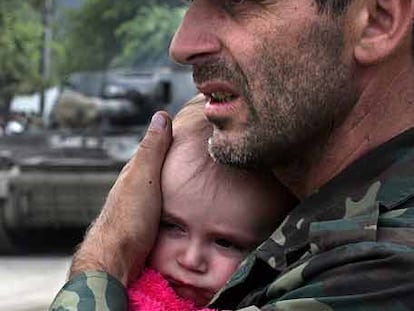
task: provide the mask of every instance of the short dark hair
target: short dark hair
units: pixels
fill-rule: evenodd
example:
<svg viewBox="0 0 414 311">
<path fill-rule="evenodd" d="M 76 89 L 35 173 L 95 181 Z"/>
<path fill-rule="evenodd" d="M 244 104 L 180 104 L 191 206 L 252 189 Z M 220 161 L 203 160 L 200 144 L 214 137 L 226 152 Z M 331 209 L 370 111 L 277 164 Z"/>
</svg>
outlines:
<svg viewBox="0 0 414 311">
<path fill-rule="evenodd" d="M 345 12 L 345 11 L 348 6 L 352 1 L 353 0 L 315 0 L 319 8 L 320 12 L 327 13 L 325 12 L 330 12 L 336 15 L 339 15 Z"/>
<path fill-rule="evenodd" d="M 327 13 L 329 12 L 335 15 L 340 15 L 344 13 L 349 5 L 352 1 L 353 0 L 315 0 L 315 1 L 318 6 L 320 14 L 321 13 Z M 412 41 L 412 46 L 413 58 L 414 56 L 414 39 Z M 414 38 L 414 25 L 413 23 L 412 30 L 412 37 Z"/>
</svg>

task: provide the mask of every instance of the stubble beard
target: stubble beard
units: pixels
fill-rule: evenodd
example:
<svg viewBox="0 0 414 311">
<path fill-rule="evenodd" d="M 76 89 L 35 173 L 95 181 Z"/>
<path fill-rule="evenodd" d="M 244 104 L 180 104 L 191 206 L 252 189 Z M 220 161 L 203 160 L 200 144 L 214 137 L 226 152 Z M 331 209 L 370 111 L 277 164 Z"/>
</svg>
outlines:
<svg viewBox="0 0 414 311">
<path fill-rule="evenodd" d="M 216 126 L 209 142 L 209 153 L 217 161 L 225 165 L 241 168 L 274 168 L 300 162 L 309 162 L 308 156 L 316 156 L 322 149 L 333 130 L 340 125 L 357 101 L 357 92 L 353 80 L 351 61 L 346 65 L 342 59 L 344 44 L 343 33 L 339 23 L 332 22 L 328 24 L 316 23 L 298 39 L 296 50 L 292 53 L 292 49 L 272 47 L 270 35 L 258 50 L 257 56 L 258 64 L 250 74 L 245 74 L 237 67 L 231 68 L 223 62 L 214 66 L 221 68 L 221 76 L 230 77 L 235 84 L 241 88 L 244 100 L 249 110 L 249 118 L 245 130 L 236 137 L 226 138 L 226 133 Z M 253 90 L 250 83 L 260 76 L 260 85 Z M 194 74 L 203 76 L 203 68 Z M 218 69 L 211 70 L 211 68 L 206 71 L 213 71 L 217 74 Z"/>
</svg>

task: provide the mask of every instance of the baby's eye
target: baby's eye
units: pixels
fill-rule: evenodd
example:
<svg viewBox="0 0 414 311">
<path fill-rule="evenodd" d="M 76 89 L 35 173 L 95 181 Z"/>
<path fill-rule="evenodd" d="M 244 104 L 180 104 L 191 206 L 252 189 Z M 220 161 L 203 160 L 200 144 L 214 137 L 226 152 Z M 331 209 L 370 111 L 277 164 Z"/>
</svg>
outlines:
<svg viewBox="0 0 414 311">
<path fill-rule="evenodd" d="M 164 220 L 161 220 L 160 224 L 160 228 L 164 230 L 171 231 L 183 231 L 183 229 L 177 224 L 176 223 Z"/>
<path fill-rule="evenodd" d="M 215 240 L 215 244 L 222 248 L 226 249 L 241 250 L 241 247 L 230 241 L 226 239 L 222 238 Z"/>
</svg>

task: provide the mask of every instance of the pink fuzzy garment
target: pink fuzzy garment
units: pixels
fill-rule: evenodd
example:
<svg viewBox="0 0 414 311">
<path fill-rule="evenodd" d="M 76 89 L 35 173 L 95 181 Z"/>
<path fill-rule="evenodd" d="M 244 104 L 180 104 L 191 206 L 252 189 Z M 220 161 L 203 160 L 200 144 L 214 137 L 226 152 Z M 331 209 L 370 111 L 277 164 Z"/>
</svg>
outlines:
<svg viewBox="0 0 414 311">
<path fill-rule="evenodd" d="M 212 309 L 205 308 L 199 309 L 197 308 L 192 301 L 184 299 L 178 296 L 159 272 L 151 269 L 145 269 L 140 278 L 130 285 L 128 289 L 129 305 L 129 311 L 215 311 Z"/>
</svg>

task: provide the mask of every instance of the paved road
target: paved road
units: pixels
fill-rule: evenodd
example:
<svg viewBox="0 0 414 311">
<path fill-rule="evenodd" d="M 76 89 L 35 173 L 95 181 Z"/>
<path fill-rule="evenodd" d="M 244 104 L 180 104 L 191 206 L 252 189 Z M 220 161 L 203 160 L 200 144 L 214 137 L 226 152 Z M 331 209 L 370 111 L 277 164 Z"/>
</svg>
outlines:
<svg viewBox="0 0 414 311">
<path fill-rule="evenodd" d="M 0 311 L 45 311 L 58 291 L 65 282 L 66 274 L 70 261 L 70 257 L 61 256 L 53 257 L 48 256 L 40 257 L 26 256 L 24 257 L 0 257 Z"/>
</svg>

